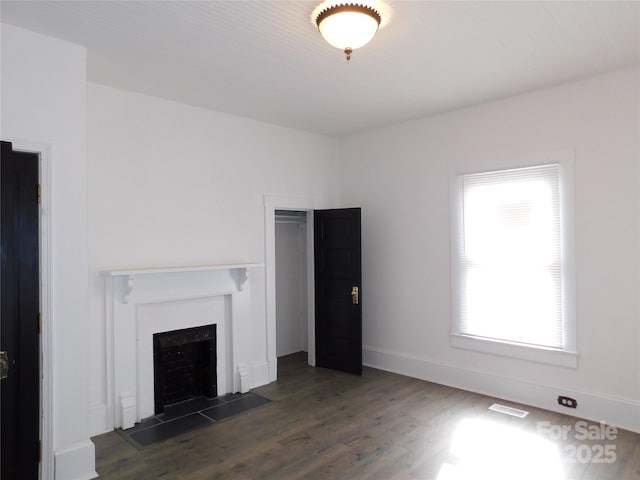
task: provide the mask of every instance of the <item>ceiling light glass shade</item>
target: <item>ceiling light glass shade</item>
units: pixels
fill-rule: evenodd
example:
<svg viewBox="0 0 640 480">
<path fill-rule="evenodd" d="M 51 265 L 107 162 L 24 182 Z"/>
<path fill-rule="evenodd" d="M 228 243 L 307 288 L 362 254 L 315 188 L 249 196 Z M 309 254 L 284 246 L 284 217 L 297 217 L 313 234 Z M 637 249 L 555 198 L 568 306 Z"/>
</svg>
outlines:
<svg viewBox="0 0 640 480">
<path fill-rule="evenodd" d="M 370 7 L 359 5 L 348 4 L 331 7 L 324 10 L 317 17 L 316 22 L 319 30 L 325 40 L 334 47 L 344 50 L 348 59 L 351 50 L 359 48 L 365 45 L 373 38 L 379 27 L 381 19 L 380 15 L 377 11 Z"/>
</svg>

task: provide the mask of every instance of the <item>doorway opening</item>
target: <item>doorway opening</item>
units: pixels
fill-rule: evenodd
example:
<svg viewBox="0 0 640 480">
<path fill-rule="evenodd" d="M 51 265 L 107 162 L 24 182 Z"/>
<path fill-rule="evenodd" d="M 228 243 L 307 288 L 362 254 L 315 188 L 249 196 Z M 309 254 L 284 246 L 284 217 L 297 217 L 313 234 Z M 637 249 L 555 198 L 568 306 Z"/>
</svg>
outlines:
<svg viewBox="0 0 640 480">
<path fill-rule="evenodd" d="M 277 346 L 277 323 L 277 295 L 282 296 L 288 295 L 284 287 L 276 287 L 277 270 L 276 265 L 276 211 L 280 212 L 280 218 L 285 210 L 290 222 L 295 215 L 299 224 L 297 236 L 291 235 L 290 242 L 294 238 L 305 245 L 297 247 L 298 252 L 297 261 L 300 265 L 300 270 L 306 273 L 304 278 L 297 277 L 301 284 L 296 290 L 299 295 L 304 295 L 306 307 L 302 306 L 300 315 L 301 319 L 294 329 L 300 328 L 300 336 L 306 336 L 306 344 L 302 341 L 302 345 L 307 351 L 307 361 L 310 366 L 315 366 L 315 330 L 314 267 L 313 245 L 314 241 L 313 224 L 314 203 L 311 199 L 292 197 L 264 196 L 265 216 L 265 277 L 267 330 L 267 354 L 270 382 L 277 380 L 277 359 L 279 354 Z M 296 305 L 298 300 L 289 299 L 291 305 Z M 289 228 L 285 227 L 281 230 L 295 230 L 292 226 Z M 281 335 L 287 329 L 281 327 Z M 284 354 L 284 347 L 280 353 Z"/>
<path fill-rule="evenodd" d="M 277 312 L 276 261 L 276 212 L 281 211 L 279 216 L 306 216 L 306 303 L 308 363 L 311 367 L 316 365 L 361 375 L 362 367 L 362 308 L 360 300 L 361 276 L 361 208 L 347 208 L 314 210 L 312 201 L 298 198 L 265 196 L 265 249 L 266 283 L 267 357 L 270 383 L 277 380 L 278 353 L 277 348 L 277 324 L 279 320 Z M 303 258 L 298 261 L 304 264 L 304 254 L 298 254 Z M 294 301 L 294 308 L 300 304 Z M 287 296 L 286 289 L 281 294 Z"/>
<path fill-rule="evenodd" d="M 307 215 L 305 211 L 285 210 L 275 210 L 275 255 L 276 285 L 276 356 L 280 357 L 299 352 L 308 352 L 307 263 Z"/>
</svg>

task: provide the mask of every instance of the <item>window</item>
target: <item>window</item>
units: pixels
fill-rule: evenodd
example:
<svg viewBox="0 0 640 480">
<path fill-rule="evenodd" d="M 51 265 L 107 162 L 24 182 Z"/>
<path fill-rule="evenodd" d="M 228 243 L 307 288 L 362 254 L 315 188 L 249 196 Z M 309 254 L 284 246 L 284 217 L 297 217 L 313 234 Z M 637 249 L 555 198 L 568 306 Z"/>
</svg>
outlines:
<svg viewBox="0 0 640 480">
<path fill-rule="evenodd" d="M 573 350 L 573 328 L 568 301 L 567 249 L 568 225 L 564 204 L 560 163 L 460 175 L 456 179 L 456 213 L 453 256 L 454 272 L 454 317 L 452 343 L 456 346 L 574 367 L 575 355 L 563 356 Z"/>
</svg>

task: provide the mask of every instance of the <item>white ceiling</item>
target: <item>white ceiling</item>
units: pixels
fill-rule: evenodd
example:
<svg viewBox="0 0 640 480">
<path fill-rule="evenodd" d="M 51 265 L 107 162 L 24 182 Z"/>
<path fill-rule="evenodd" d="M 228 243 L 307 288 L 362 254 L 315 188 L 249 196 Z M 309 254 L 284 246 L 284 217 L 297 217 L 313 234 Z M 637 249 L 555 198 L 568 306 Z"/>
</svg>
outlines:
<svg viewBox="0 0 640 480">
<path fill-rule="evenodd" d="M 356 51 L 348 64 L 341 52 L 324 42 L 310 18 L 319 1 L 13 1 L 1 0 L 1 21 L 86 46 L 88 50 L 88 80 L 100 83 L 295 128 L 331 135 L 343 135 L 454 109 L 554 85 L 640 63 L 640 2 L 527 2 L 375 1 L 384 17 L 384 25 L 370 44 Z"/>
</svg>

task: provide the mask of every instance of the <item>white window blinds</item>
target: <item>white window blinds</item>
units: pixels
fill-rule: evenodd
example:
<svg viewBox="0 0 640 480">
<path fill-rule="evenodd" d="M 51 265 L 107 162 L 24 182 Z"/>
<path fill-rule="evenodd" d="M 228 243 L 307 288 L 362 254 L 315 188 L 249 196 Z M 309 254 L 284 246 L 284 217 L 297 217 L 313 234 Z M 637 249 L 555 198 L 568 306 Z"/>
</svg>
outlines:
<svg viewBox="0 0 640 480">
<path fill-rule="evenodd" d="M 460 227 L 458 270 L 458 333 L 476 337 L 554 348 L 563 348 L 563 323 L 561 263 L 560 168 L 557 164 L 462 175 L 459 179 L 462 198 L 459 215 Z"/>
</svg>

